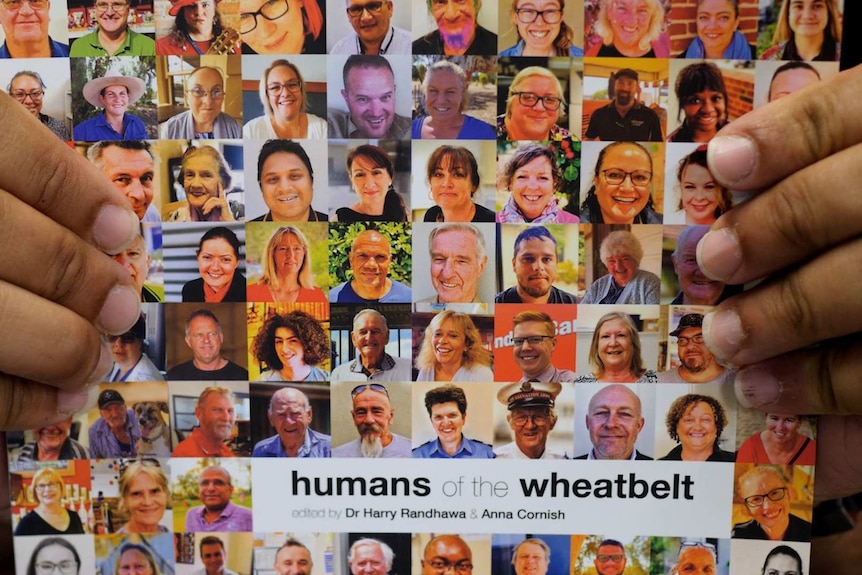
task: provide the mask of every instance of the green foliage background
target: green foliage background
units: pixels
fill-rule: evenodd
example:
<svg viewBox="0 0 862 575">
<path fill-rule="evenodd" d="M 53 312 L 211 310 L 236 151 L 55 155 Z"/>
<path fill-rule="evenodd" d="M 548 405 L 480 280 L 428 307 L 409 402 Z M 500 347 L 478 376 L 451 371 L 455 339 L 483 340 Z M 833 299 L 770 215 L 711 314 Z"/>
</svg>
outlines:
<svg viewBox="0 0 862 575">
<path fill-rule="evenodd" d="M 389 239 L 392 256 L 392 262 L 389 272 L 390 279 L 396 280 L 407 285 L 411 285 L 412 251 L 412 231 L 410 223 L 402 222 L 367 222 L 350 224 L 336 223 L 330 223 L 329 238 L 329 286 L 336 286 L 353 278 L 348 259 L 351 245 L 356 236 L 364 230 L 376 230 Z"/>
</svg>

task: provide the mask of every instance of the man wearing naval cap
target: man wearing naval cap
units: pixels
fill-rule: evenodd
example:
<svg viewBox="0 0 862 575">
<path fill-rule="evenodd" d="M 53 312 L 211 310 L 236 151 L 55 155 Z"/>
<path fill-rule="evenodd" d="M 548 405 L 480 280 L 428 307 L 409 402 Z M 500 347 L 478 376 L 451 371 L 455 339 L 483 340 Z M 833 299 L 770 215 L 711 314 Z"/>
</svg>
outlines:
<svg viewBox="0 0 862 575">
<path fill-rule="evenodd" d="M 559 382 L 526 382 L 507 384 L 500 389 L 496 398 L 508 407 L 507 421 L 513 433 L 514 441 L 496 450 L 496 457 L 506 459 L 568 459 L 566 454 L 546 449 L 546 442 L 557 421 L 557 416 L 554 409 L 555 399 L 563 388 Z"/>
</svg>

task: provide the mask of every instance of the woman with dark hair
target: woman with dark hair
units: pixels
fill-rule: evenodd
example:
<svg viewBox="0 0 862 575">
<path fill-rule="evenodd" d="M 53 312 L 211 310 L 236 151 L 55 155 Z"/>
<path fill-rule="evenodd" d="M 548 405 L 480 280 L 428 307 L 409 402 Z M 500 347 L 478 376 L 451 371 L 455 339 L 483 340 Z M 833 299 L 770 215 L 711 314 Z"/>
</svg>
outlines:
<svg viewBox="0 0 862 575">
<path fill-rule="evenodd" d="M 246 302 L 246 279 L 237 269 L 241 259 L 240 254 L 241 248 L 239 240 L 233 231 L 224 227 L 216 227 L 207 231 L 201 238 L 196 256 L 201 277 L 187 282 L 182 288 L 182 302 Z"/>
<path fill-rule="evenodd" d="M 697 34 L 688 47 L 679 57 L 694 59 L 725 59 L 754 60 L 756 53 L 756 47 L 748 42 L 744 35 L 738 31 L 739 21 L 739 0 L 697 0 L 696 13 L 696 28 Z"/>
<path fill-rule="evenodd" d="M 707 161 L 707 145 L 703 145 L 681 159 L 676 172 L 680 194 L 676 212 L 665 217 L 666 224 L 711 225 L 719 217 L 733 207 L 733 200 L 730 190 L 715 180 L 708 168 Z"/>
<path fill-rule="evenodd" d="M 242 36 L 242 54 L 325 54 L 324 33 L 324 19 L 319 0 L 240 0 L 240 32 Z"/>
<path fill-rule="evenodd" d="M 657 383 L 657 375 L 655 371 L 647 369 L 642 358 L 642 347 L 637 327 L 630 315 L 620 312 L 610 312 L 599 319 L 593 334 L 588 355 L 590 364 L 596 369 L 590 374 L 578 376 L 575 382 L 650 383 Z"/>
<path fill-rule="evenodd" d="M 617 224 L 632 224 L 636 223 L 655 224 L 662 224 L 662 216 L 655 209 L 651 191 L 651 185 L 653 177 L 653 166 L 652 157 L 645 147 L 636 142 L 612 142 L 600 151 L 594 171 L 593 184 L 580 208 L 580 217 L 583 222 Z"/>
<path fill-rule="evenodd" d="M 816 452 L 816 441 L 800 431 L 804 420 L 803 416 L 796 414 L 776 413 L 765 413 L 766 430 L 754 433 L 740 445 L 737 459 L 741 462 L 766 463 L 785 465 L 814 465 Z"/>
<path fill-rule="evenodd" d="M 517 44 L 500 52 L 499 56 L 568 56 L 575 57 L 584 55 L 583 50 L 572 44 L 573 31 L 564 20 L 565 0 L 512 0 L 511 18 L 519 39 Z"/>
<path fill-rule="evenodd" d="M 233 210 L 237 208 L 226 199 L 227 192 L 231 187 L 232 177 L 227 162 L 219 151 L 211 146 L 203 145 L 198 147 L 190 145 L 183 154 L 178 182 L 184 189 L 186 197 L 185 204 L 170 212 L 166 221 L 235 221 Z"/>
<path fill-rule="evenodd" d="M 762 570 L 760 575 L 804 575 L 802 559 L 799 553 L 794 549 L 787 545 L 780 545 L 773 548 L 766 556 Z"/>
<path fill-rule="evenodd" d="M 444 145 L 435 149 L 429 157 L 426 169 L 426 174 L 430 189 L 430 194 L 436 205 L 427 210 L 424 217 L 424 222 L 495 222 L 495 213 L 487 208 L 473 201 L 480 182 L 477 161 L 471 151 L 463 147 Z"/>
<path fill-rule="evenodd" d="M 308 241 L 300 229 L 294 226 L 283 226 L 276 229 L 268 241 L 263 256 L 260 260 L 263 275 L 258 281 L 249 285 L 247 289 L 248 301 L 289 303 L 298 302 L 328 302 L 328 298 L 319 287 L 315 286 L 312 275 Z"/>
<path fill-rule="evenodd" d="M 841 21 L 836 0 L 784 0 L 781 6 L 773 38 L 773 46 L 765 51 L 759 59 L 767 60 L 839 61 L 840 57 Z"/>
<path fill-rule="evenodd" d="M 501 186 L 510 192 L 510 197 L 496 216 L 497 223 L 579 223 L 579 217 L 563 209 L 559 204 L 557 193 L 562 186 L 562 174 L 556 160 L 555 153 L 550 147 L 536 143 L 529 143 L 519 147 L 508 161 L 503 172 Z"/>
<path fill-rule="evenodd" d="M 675 86 L 675 91 L 679 105 L 679 114 L 686 114 L 682 125 L 668 136 L 667 142 L 709 142 L 718 131 L 728 123 L 728 94 L 719 68 L 714 63 L 698 63 L 683 68 L 678 75 Z"/>
<path fill-rule="evenodd" d="M 372 145 L 364 144 L 353 149 L 347 154 L 346 165 L 351 184 L 359 199 L 356 203 L 349 207 L 338 208 L 329 221 L 347 223 L 366 221 L 410 221 L 404 201 L 393 187 L 394 167 L 388 153 L 382 148 Z"/>
<path fill-rule="evenodd" d="M 260 381 L 312 382 L 330 380 L 329 372 L 316 366 L 330 357 L 330 343 L 328 335 L 318 321 L 310 315 L 301 311 L 293 311 L 286 314 L 273 314 L 265 322 L 252 343 L 252 353 L 260 363 L 265 363 L 269 370 L 261 374 Z"/>
<path fill-rule="evenodd" d="M 26 571 L 26 575 L 38 575 L 53 574 L 58 571 L 62 575 L 80 575 L 81 559 L 75 547 L 68 541 L 60 537 L 48 537 L 39 541 L 32 553 Z"/>
<path fill-rule="evenodd" d="M 173 55 L 240 54 L 240 37 L 237 31 L 223 25 L 217 5 L 221 0 L 170 0 L 171 6 L 168 11 L 169 15 L 175 17 L 174 24 L 169 34 L 156 40 L 156 54 L 162 56 Z"/>
<path fill-rule="evenodd" d="M 735 453 L 720 449 L 721 434 L 729 422 L 724 408 L 718 400 L 711 396 L 696 394 L 686 394 L 676 399 L 669 408 L 666 419 L 666 425 L 669 436 L 680 444 L 660 460 L 689 461 L 716 461 L 731 462 L 735 461 Z"/>
</svg>

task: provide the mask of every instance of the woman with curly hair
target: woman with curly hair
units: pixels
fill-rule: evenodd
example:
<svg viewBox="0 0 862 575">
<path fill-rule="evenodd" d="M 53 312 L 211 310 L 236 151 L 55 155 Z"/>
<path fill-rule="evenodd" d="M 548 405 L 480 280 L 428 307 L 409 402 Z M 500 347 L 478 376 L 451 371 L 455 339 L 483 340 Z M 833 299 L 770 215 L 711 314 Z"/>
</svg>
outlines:
<svg viewBox="0 0 862 575">
<path fill-rule="evenodd" d="M 330 344 L 328 335 L 318 321 L 310 315 L 301 311 L 293 311 L 286 314 L 274 314 L 267 319 L 252 343 L 252 352 L 259 362 L 265 363 L 269 370 L 261 374 L 260 381 L 277 381 L 300 382 L 327 381 L 331 378 L 329 372 L 316 366 L 329 358 Z"/>
<path fill-rule="evenodd" d="M 669 436 L 680 444 L 660 460 L 689 461 L 716 461 L 731 462 L 735 461 L 735 453 L 720 449 L 721 434 L 729 422 L 724 408 L 716 398 L 710 396 L 697 394 L 686 394 L 676 399 L 670 406 L 666 419 L 666 425 Z"/>
<path fill-rule="evenodd" d="M 480 333 L 468 314 L 447 310 L 436 315 L 431 321 L 426 329 L 423 342 L 415 365 L 420 369 L 417 381 L 493 381 L 493 373 L 490 367 L 492 357 L 490 351 L 483 347 Z"/>
<path fill-rule="evenodd" d="M 169 34 L 156 40 L 156 54 L 161 56 L 172 55 L 240 54 L 240 37 L 237 31 L 224 25 L 216 5 L 222 0 L 171 0 L 171 6 L 168 11 L 169 15 L 175 17 L 174 24 Z"/>
</svg>

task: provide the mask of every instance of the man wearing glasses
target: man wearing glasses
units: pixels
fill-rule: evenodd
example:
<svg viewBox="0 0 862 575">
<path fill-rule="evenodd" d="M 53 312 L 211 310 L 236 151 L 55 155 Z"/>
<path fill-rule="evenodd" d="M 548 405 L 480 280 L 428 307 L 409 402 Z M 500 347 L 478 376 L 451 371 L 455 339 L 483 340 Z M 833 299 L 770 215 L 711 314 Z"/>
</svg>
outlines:
<svg viewBox="0 0 862 575">
<path fill-rule="evenodd" d="M 0 20 L 5 36 L 5 41 L 0 48 L 0 58 L 32 58 L 69 57 L 69 49 L 68 45 L 57 42 L 48 36 L 50 0 L 0 0 Z"/>
<path fill-rule="evenodd" d="M 598 575 L 623 575 L 627 561 L 625 554 L 625 550 L 621 542 L 611 539 L 605 539 L 599 545 L 594 563 L 596 571 Z"/>
<path fill-rule="evenodd" d="M 422 575 L 444 575 L 451 569 L 454 575 L 471 575 L 473 567 L 472 560 L 472 551 L 466 542 L 457 535 L 441 535 L 430 540 L 424 549 L 422 563 Z"/>
<path fill-rule="evenodd" d="M 173 116 L 162 125 L 160 131 L 161 139 L 238 139 L 242 137 L 242 129 L 238 121 L 221 110 L 225 98 L 224 79 L 221 71 L 218 67 L 202 66 L 195 70 L 187 77 L 185 97 L 189 110 Z"/>
<path fill-rule="evenodd" d="M 95 30 L 75 40 L 71 48 L 71 57 L 122 56 L 155 56 L 155 43 L 153 39 L 129 29 L 128 25 L 129 7 L 128 1 L 106 0 L 96 0 L 95 5 L 96 18 L 98 25 Z"/>
<path fill-rule="evenodd" d="M 523 383 L 511 383 L 502 387 L 497 394 L 497 399 L 508 407 L 507 421 L 513 433 L 514 441 L 495 450 L 496 457 L 504 459 L 568 459 L 568 455 L 546 448 L 546 442 L 557 421 L 557 416 L 554 409 L 555 399 L 561 391 L 562 387 L 558 382 L 535 382 L 527 381 Z"/>
<path fill-rule="evenodd" d="M 7 92 L 20 103 L 44 125 L 62 140 L 69 141 L 70 137 L 65 124 L 62 120 L 41 113 L 46 87 L 41 77 L 37 72 L 29 71 L 19 71 L 12 78 L 7 87 Z"/>
<path fill-rule="evenodd" d="M 735 538 L 780 541 L 797 541 L 806 542 L 811 540 L 811 524 L 804 520 L 790 513 L 792 489 L 779 466 L 755 466 L 741 475 L 737 482 L 737 495 L 743 502 L 752 520 L 734 525 L 731 537 Z"/>
<path fill-rule="evenodd" d="M 663 141 L 661 122 L 656 112 L 640 103 L 637 98 L 639 89 L 639 75 L 634 69 L 625 68 L 616 72 L 612 77 L 614 98 L 609 104 L 594 111 L 589 120 L 589 124 L 584 139 L 608 141 Z"/>
<path fill-rule="evenodd" d="M 351 412 L 354 424 L 359 434 L 359 438 L 333 449 L 333 457 L 394 458 L 411 458 L 411 443 L 409 439 L 394 433 L 389 429 L 394 418 L 395 410 L 391 403 L 387 388 L 381 384 L 367 383 L 352 388 L 351 394 L 353 405 Z"/>
<path fill-rule="evenodd" d="M 658 373 L 658 381 L 662 383 L 719 383 L 732 385 L 735 378 L 735 372 L 720 365 L 704 343 L 702 329 L 703 315 L 698 313 L 693 313 L 682 316 L 676 329 L 669 333 L 676 339 L 680 364 L 677 368 Z"/>
<path fill-rule="evenodd" d="M 276 430 L 276 435 L 258 442 L 253 449 L 252 457 L 331 457 L 331 437 L 308 428 L 312 421 L 312 409 L 308 397 L 298 389 L 286 387 L 276 391 L 271 398 L 267 412 L 268 421 Z"/>
<path fill-rule="evenodd" d="M 409 31 L 390 25 L 393 12 L 393 2 L 389 0 L 346 0 L 346 10 L 349 21 L 356 34 L 346 36 L 339 40 L 328 53 L 332 54 L 411 55 L 411 41 Z"/>
<path fill-rule="evenodd" d="M 577 297 L 553 286 L 557 278 L 557 241 L 545 226 L 531 226 L 519 233 L 514 243 L 514 252 L 512 264 L 518 284 L 498 294 L 495 298 L 495 303 L 520 303 L 555 304 L 560 303 L 577 304 Z"/>
<path fill-rule="evenodd" d="M 513 328 L 513 352 L 515 361 L 522 372 L 518 383 L 531 382 L 574 382 L 576 377 L 575 371 L 557 368 L 552 362 L 552 355 L 557 345 L 556 328 L 554 323 L 550 316 L 543 312 L 532 310 L 527 310 L 518 313 L 512 318 Z M 574 362 L 573 357 L 571 361 L 572 367 Z"/>
</svg>

